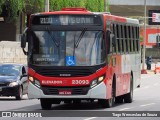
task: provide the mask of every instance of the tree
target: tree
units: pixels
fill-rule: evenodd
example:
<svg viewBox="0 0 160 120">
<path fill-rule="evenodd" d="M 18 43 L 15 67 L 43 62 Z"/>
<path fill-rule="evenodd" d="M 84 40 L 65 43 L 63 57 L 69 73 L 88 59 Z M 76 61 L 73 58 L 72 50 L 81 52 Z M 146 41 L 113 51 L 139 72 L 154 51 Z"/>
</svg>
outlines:
<svg viewBox="0 0 160 120">
<path fill-rule="evenodd" d="M 0 0 L 0 15 L 2 12 L 2 10 L 4 7 L 6 11 L 7 9 L 7 16 L 5 16 L 7 22 L 16 22 L 16 20 L 19 14 L 23 12 L 27 14 L 31 14 L 36 12 L 40 12 L 44 11 L 45 1 L 46 0 Z M 104 0 L 50 0 L 50 11 L 52 11 L 59 10 L 65 7 L 84 7 L 91 11 L 100 12 L 104 11 Z"/>
<path fill-rule="evenodd" d="M 0 0 L 0 15 L 2 12 L 2 5 L 4 4 L 5 0 Z"/>
</svg>

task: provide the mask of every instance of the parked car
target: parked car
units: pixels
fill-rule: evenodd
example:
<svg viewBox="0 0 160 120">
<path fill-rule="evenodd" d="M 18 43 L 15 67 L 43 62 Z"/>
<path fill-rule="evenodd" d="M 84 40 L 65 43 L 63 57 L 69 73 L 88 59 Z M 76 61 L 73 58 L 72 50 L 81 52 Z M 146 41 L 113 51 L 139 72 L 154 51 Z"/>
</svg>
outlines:
<svg viewBox="0 0 160 120">
<path fill-rule="evenodd" d="M 21 100 L 23 95 L 26 94 L 27 94 L 28 90 L 28 83 L 27 78 L 28 80 L 27 73 L 27 66 L 22 64 L 0 64 L 0 96 L 15 96 L 17 100 Z"/>
</svg>

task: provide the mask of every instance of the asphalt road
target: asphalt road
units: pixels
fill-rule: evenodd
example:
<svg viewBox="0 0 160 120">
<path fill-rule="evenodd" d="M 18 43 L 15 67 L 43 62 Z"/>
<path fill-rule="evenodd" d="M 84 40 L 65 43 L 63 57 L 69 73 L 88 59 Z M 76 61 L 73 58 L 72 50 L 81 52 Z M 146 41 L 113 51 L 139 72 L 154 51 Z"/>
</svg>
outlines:
<svg viewBox="0 0 160 120">
<path fill-rule="evenodd" d="M 68 117 L 73 114 L 72 113 L 76 114 L 75 116 L 77 120 L 94 120 L 105 119 L 107 118 L 100 117 L 95 115 L 95 113 L 100 112 L 104 113 L 106 111 L 125 111 L 123 112 L 130 111 L 160 111 L 160 75 L 148 74 L 146 74 L 141 76 L 141 87 L 134 90 L 134 101 L 131 103 L 116 104 L 114 107 L 105 109 L 101 107 L 98 103 L 90 103 L 83 101 L 83 103 L 77 105 L 71 104 L 65 104 L 61 103 L 60 105 L 53 105 L 51 110 L 46 112 L 49 112 L 55 114 L 56 118 L 57 119 L 62 120 L 61 116 L 67 116 L 69 116 L 64 118 L 67 120 L 76 119 L 73 117 Z M 17 101 L 14 97 L 0 97 L 0 111 L 40 111 L 44 112 L 44 110 L 42 110 L 40 105 L 39 100 L 34 99 L 32 100 L 28 100 L 27 96 L 25 95 L 21 101 Z M 151 119 L 153 120 L 158 118 L 151 117 L 151 118 L 147 117 L 144 119 L 147 120 Z M 123 118 L 123 119 L 130 120 L 134 120 L 135 118 L 136 117 L 131 117 L 133 118 Z M 118 119 L 118 120 L 122 119 L 122 118 L 112 118 L 106 117 L 111 120 L 114 119 Z M 89 111 L 87 114 L 91 114 L 86 117 L 86 112 Z M 136 118 L 137 119 L 142 120 L 143 118 L 139 117 L 141 118 Z M 83 113 L 84 115 L 85 117 L 83 117 Z M 49 118 L 47 119 L 51 119 L 53 118 Z M 17 118 L 14 119 L 17 120 Z"/>
</svg>

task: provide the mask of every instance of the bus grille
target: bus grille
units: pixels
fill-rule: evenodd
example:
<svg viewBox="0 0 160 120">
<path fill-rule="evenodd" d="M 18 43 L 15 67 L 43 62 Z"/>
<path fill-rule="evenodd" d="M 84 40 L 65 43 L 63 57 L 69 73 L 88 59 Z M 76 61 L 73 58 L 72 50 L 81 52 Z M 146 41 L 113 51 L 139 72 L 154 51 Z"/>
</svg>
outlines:
<svg viewBox="0 0 160 120">
<path fill-rule="evenodd" d="M 42 87 L 43 93 L 46 95 L 58 95 L 59 94 L 59 90 L 68 90 L 72 91 L 72 95 L 86 95 L 88 93 L 89 87 L 72 87 L 66 88 L 68 87 L 64 88 L 66 87 L 62 88 L 48 87 Z"/>
<path fill-rule="evenodd" d="M 88 76 L 92 74 L 92 72 L 88 69 L 43 69 L 36 72 L 39 73 L 41 75 L 51 77 L 79 77 Z"/>
</svg>

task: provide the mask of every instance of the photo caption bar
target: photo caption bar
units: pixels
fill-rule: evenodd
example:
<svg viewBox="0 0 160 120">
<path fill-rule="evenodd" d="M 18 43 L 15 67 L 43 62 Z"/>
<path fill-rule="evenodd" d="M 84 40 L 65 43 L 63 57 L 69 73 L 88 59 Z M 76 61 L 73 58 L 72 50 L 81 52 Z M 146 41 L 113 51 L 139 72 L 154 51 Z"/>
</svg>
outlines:
<svg viewBox="0 0 160 120">
<path fill-rule="evenodd" d="M 21 118 L 28 117 L 160 117 L 160 111 L 75 111 L 71 110 L 67 111 L 59 110 L 61 111 L 0 111 L 0 117 L 23 117 Z"/>
</svg>

